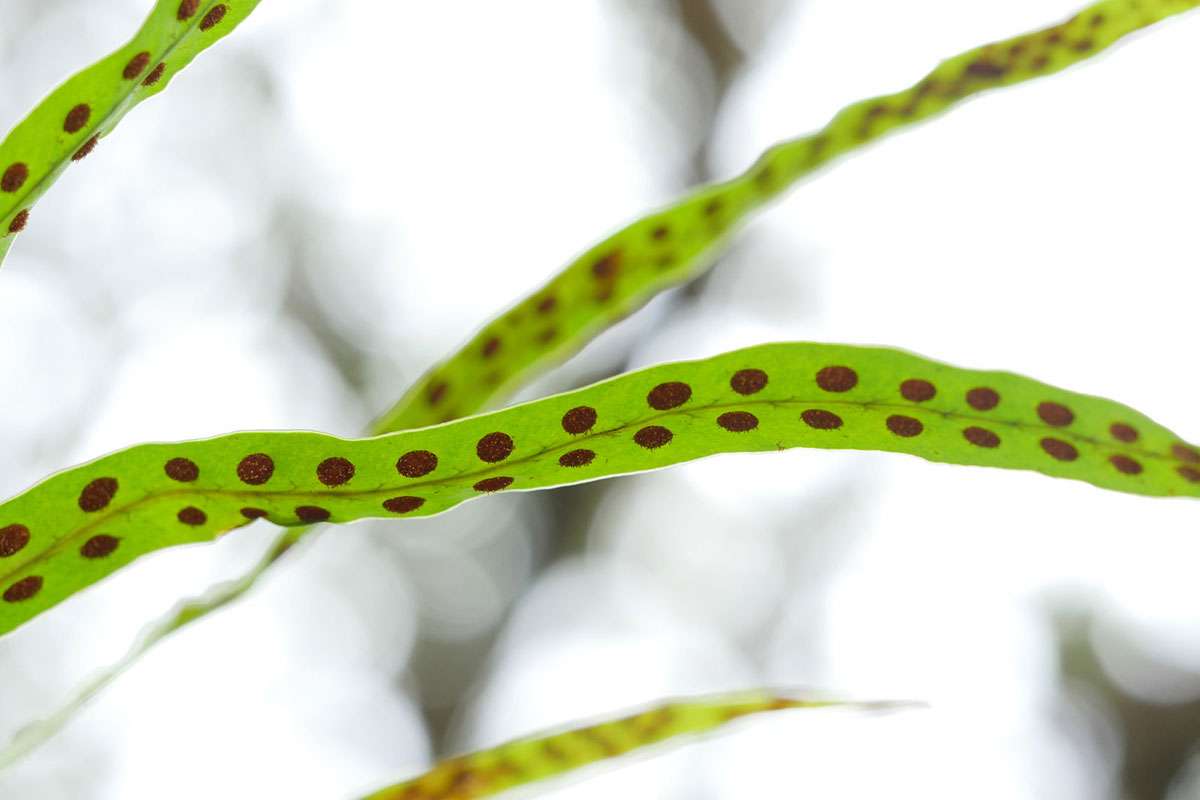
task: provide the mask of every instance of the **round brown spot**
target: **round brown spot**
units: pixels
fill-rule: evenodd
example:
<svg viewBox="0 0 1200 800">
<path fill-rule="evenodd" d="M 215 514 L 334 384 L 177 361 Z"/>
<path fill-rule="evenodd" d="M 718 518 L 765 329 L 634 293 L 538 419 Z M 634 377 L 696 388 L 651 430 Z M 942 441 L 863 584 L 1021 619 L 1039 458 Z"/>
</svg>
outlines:
<svg viewBox="0 0 1200 800">
<path fill-rule="evenodd" d="M 595 278 L 601 280 L 611 280 L 616 276 L 620 263 L 620 256 L 619 252 L 614 252 L 606 255 L 595 261 L 592 266 L 592 273 Z"/>
<path fill-rule="evenodd" d="M 843 424 L 843 420 L 837 415 L 832 412 L 821 409 L 808 409 L 801 414 L 801 419 L 810 427 L 821 430 L 831 430 L 840 428 Z"/>
<path fill-rule="evenodd" d="M 819 371 L 816 376 L 817 383 L 820 388 L 829 392 L 846 392 L 857 386 L 858 378 L 857 374 L 853 369 L 843 366 L 827 366 Z"/>
<path fill-rule="evenodd" d="M 663 446 L 669 443 L 673 438 L 673 433 L 668 429 L 662 426 L 653 425 L 644 427 L 637 431 L 634 435 L 634 440 L 638 445 L 647 449 L 655 449 Z"/>
<path fill-rule="evenodd" d="M 992 431 L 979 427 L 972 426 L 963 430 L 964 438 L 973 445 L 986 448 L 995 448 L 999 446 L 1001 442 L 1000 437 Z"/>
<path fill-rule="evenodd" d="M 316 473 L 319 481 L 323 484 L 331 487 L 343 485 L 351 480 L 355 474 L 355 467 L 353 463 L 343 457 L 331 457 L 324 460 L 317 466 Z"/>
<path fill-rule="evenodd" d="M 475 483 L 473 487 L 476 491 L 487 493 L 499 491 L 509 487 L 514 481 L 513 477 L 501 476 L 481 480 Z"/>
<path fill-rule="evenodd" d="M 241 516 L 251 520 L 256 519 L 268 517 L 268 512 L 264 509 L 253 507 L 244 507 L 240 509 Z"/>
<path fill-rule="evenodd" d="M 758 427 L 759 421 L 757 417 L 752 413 L 741 411 L 732 411 L 721 414 L 717 419 L 718 425 L 728 431 L 733 432 L 744 432 L 752 430 Z"/>
<path fill-rule="evenodd" d="M 1140 474 L 1143 470 L 1143 466 L 1133 458 L 1119 454 L 1111 456 L 1109 460 L 1118 471 L 1124 474 L 1131 475 L 1135 475 Z"/>
<path fill-rule="evenodd" d="M 148 87 L 155 85 L 160 81 L 165 71 L 165 63 L 159 62 L 154 68 L 146 77 L 143 81 L 141 85 Z"/>
<path fill-rule="evenodd" d="M 197 465 L 189 459 L 182 457 L 176 457 L 167 461 L 164 466 L 164 470 L 167 476 L 173 480 L 181 482 L 191 482 L 196 480 L 199 476 L 199 470 Z"/>
<path fill-rule="evenodd" d="M 7 193 L 15 192 L 23 186 L 28 177 L 29 173 L 28 166 L 20 161 L 9 166 L 0 177 L 0 190 Z"/>
<path fill-rule="evenodd" d="M 102 509 L 110 503 L 118 489 L 118 481 L 111 477 L 101 477 L 90 482 L 82 490 L 78 500 L 79 507 L 86 512 L 94 512 Z"/>
<path fill-rule="evenodd" d="M 1063 405 L 1052 402 L 1041 402 L 1037 407 L 1037 414 L 1042 421 L 1049 425 L 1057 427 L 1064 427 L 1070 425 L 1074 420 L 1074 414 L 1070 409 Z"/>
<path fill-rule="evenodd" d="M 1195 483 L 1200 483 L 1200 469 L 1189 466 L 1181 466 L 1176 469 L 1179 475 L 1189 481 Z"/>
<path fill-rule="evenodd" d="M 661 241 L 666 239 L 670 233 L 668 226 L 664 225 L 659 225 L 651 230 L 651 237 L 656 241 Z"/>
<path fill-rule="evenodd" d="M 123 69 L 122 75 L 127 80 L 132 80 L 136 78 L 145 70 L 149 63 L 151 56 L 148 51 L 141 51 L 133 56 Z"/>
<path fill-rule="evenodd" d="M 743 395 L 752 395 L 762 390 L 767 384 L 769 379 L 767 373 L 760 369 L 750 368 L 737 371 L 730 379 L 730 386 L 737 393 Z"/>
<path fill-rule="evenodd" d="M 681 382 L 664 382 L 654 387 L 647 395 L 647 403 L 656 410 L 667 410 L 681 406 L 691 398 L 692 390 L 688 384 Z"/>
<path fill-rule="evenodd" d="M 10 222 L 8 229 L 9 234 L 14 234 L 19 233 L 24 230 L 27 225 L 30 214 L 29 209 L 21 209 L 13 218 Z"/>
<path fill-rule="evenodd" d="M 415 450 L 406 453 L 400 457 L 396 463 L 396 469 L 402 476 L 410 478 L 418 478 L 428 474 L 435 470 L 438 464 L 438 457 L 433 453 L 426 450 Z"/>
<path fill-rule="evenodd" d="M 510 456 L 515 446 L 513 440 L 508 434 L 501 432 L 493 432 L 484 436 L 477 442 L 476 451 L 479 459 L 489 463 L 496 463 L 504 460 Z"/>
<path fill-rule="evenodd" d="M 23 524 L 11 524 L 0 529 L 0 558 L 10 557 L 25 547 L 30 538 L 29 529 Z"/>
<path fill-rule="evenodd" d="M 85 127 L 90 119 L 91 111 L 90 106 L 84 103 L 80 103 L 73 107 L 68 113 L 65 118 L 63 127 L 65 132 L 73 134 Z"/>
<path fill-rule="evenodd" d="M 704 216 L 714 217 L 720 213 L 723 208 L 723 201 L 719 198 L 713 198 L 706 203 L 703 210 Z"/>
<path fill-rule="evenodd" d="M 42 587 L 44 579 L 40 576 L 27 576 L 8 587 L 3 594 L 3 599 L 7 602 L 14 603 L 30 599 L 38 593 Z"/>
<path fill-rule="evenodd" d="M 894 434 L 901 437 L 909 438 L 917 436 L 923 432 L 924 428 L 923 424 L 917 419 L 908 416 L 900 415 L 892 415 L 887 418 L 886 423 L 889 430 Z"/>
<path fill-rule="evenodd" d="M 1079 454 L 1077 449 L 1070 443 L 1050 437 L 1041 439 L 1040 444 L 1043 450 L 1052 457 L 1060 461 L 1073 461 L 1077 459 Z"/>
<path fill-rule="evenodd" d="M 297 518 L 301 521 L 307 523 L 312 523 L 321 522 L 329 519 L 331 515 L 327 509 L 317 506 L 302 505 L 295 507 L 294 511 Z"/>
<path fill-rule="evenodd" d="M 501 347 L 501 340 L 495 336 L 491 336 L 484 344 L 481 351 L 483 358 L 489 359 L 495 356 L 499 351 Z"/>
<path fill-rule="evenodd" d="M 239 463 L 236 469 L 237 475 L 242 482 L 252 485 L 261 485 L 269 481 L 273 474 L 275 466 L 273 460 L 269 455 L 262 453 L 256 453 L 244 457 Z"/>
<path fill-rule="evenodd" d="M 191 526 L 196 526 L 203 525 L 207 520 L 206 514 L 201 510 L 192 506 L 188 506 L 180 510 L 177 514 L 178 520 L 182 523 Z"/>
<path fill-rule="evenodd" d="M 116 550 L 119 545 L 120 540 L 116 537 L 105 534 L 101 534 L 92 537 L 85 542 L 80 549 L 80 553 L 84 558 L 93 559 L 106 557 Z"/>
<path fill-rule="evenodd" d="M 913 402 L 925 402 L 934 398 L 936 394 L 936 388 L 931 382 L 921 379 L 907 379 L 900 386 L 900 394 L 906 399 Z"/>
<path fill-rule="evenodd" d="M 548 314 L 555 310 L 557 306 L 557 298 L 553 295 L 547 295 L 540 300 L 536 307 L 536 311 L 540 314 Z"/>
<path fill-rule="evenodd" d="M 595 424 L 597 420 L 597 413 L 594 408 L 587 406 L 579 406 L 569 410 L 563 415 L 561 425 L 566 432 L 572 434 L 582 434 L 588 432 Z"/>
<path fill-rule="evenodd" d="M 421 507 L 425 502 L 424 498 L 412 496 L 399 496 L 385 500 L 382 504 L 384 509 L 392 513 L 402 514 L 411 512 Z"/>
<path fill-rule="evenodd" d="M 558 329 L 554 326 L 550 326 L 537 334 L 537 340 L 541 345 L 546 345 L 552 342 L 558 335 Z"/>
<path fill-rule="evenodd" d="M 205 16 L 201 22 L 199 27 L 201 31 L 208 31 L 220 22 L 225 16 L 227 12 L 227 6 L 224 4 L 218 4 L 211 9 Z"/>
<path fill-rule="evenodd" d="M 177 13 L 177 19 L 182 22 L 192 17 L 197 12 L 200 0 L 181 0 Z"/>
<path fill-rule="evenodd" d="M 1176 459 L 1191 463 L 1200 463 L 1200 452 L 1191 447 L 1181 443 L 1177 443 L 1172 446 L 1172 453 Z"/>
<path fill-rule="evenodd" d="M 995 390 L 987 387 L 978 387 L 970 390 L 966 393 L 966 400 L 969 405 L 976 410 L 985 411 L 994 409 L 1000 403 L 1000 396 Z"/>
<path fill-rule="evenodd" d="M 99 135 L 97 134 L 88 139 L 72 156 L 72 161 L 80 161 L 89 155 L 96 147 L 98 143 Z"/>
<path fill-rule="evenodd" d="M 1139 438 L 1139 433 L 1135 428 L 1127 424 L 1121 423 L 1115 423 L 1110 426 L 1110 434 L 1116 439 L 1120 441 L 1129 443 L 1134 442 Z"/>
<path fill-rule="evenodd" d="M 590 464 L 594 459 L 596 455 L 594 451 L 586 449 L 576 449 L 563 454 L 559 459 L 560 466 L 567 467 L 581 467 Z"/>
</svg>

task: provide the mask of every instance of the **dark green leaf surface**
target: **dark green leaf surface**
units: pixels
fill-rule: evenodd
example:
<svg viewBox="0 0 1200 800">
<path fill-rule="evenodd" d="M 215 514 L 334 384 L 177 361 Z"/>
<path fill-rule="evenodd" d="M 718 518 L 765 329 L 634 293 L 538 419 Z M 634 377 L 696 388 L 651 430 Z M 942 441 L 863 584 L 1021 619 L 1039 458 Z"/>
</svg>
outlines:
<svg viewBox="0 0 1200 800">
<path fill-rule="evenodd" d="M 282 525 L 431 515 L 492 492 L 532 490 L 659 468 L 721 452 L 766 451 L 796 447 L 897 451 L 943 462 L 1033 470 L 1134 494 L 1200 496 L 1200 452 L 1164 427 L 1119 403 L 1052 387 L 1011 373 L 963 370 L 891 349 L 803 343 L 761 345 L 702 360 L 660 365 L 567 393 L 438 426 L 354 441 L 310 432 L 243 432 L 199 441 L 135 446 L 58 474 L 0 506 L 0 632 L 7 631 L 142 554 L 171 545 L 208 540 L 260 516 Z"/>
<path fill-rule="evenodd" d="M 261 0 L 159 0 L 136 35 L 123 47 L 68 79 L 47 97 L 0 142 L 0 263 L 4 258 L 14 238 L 28 224 L 31 207 L 72 162 L 86 157 L 103 137 L 108 135 L 131 108 L 162 90 L 200 52 L 228 34 L 252 12 Z"/>
</svg>

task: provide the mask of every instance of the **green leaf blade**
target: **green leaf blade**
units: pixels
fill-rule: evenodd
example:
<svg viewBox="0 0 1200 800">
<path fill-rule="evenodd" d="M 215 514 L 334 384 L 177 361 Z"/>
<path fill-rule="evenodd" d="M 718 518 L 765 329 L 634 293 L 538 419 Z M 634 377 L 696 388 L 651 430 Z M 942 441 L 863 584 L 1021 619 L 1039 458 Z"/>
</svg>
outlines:
<svg viewBox="0 0 1200 800">
<path fill-rule="evenodd" d="M 14 237 L 27 225 L 31 208 L 67 168 L 90 153 L 102 137 L 107 136 L 134 106 L 165 89 L 171 79 L 205 49 L 230 33 L 256 8 L 260 0 L 237 0 L 193 2 L 189 0 L 159 0 L 136 35 L 124 46 L 60 84 L 11 130 L 0 146 L 0 264 L 10 248 Z"/>
<path fill-rule="evenodd" d="M 789 710 L 840 707 L 855 709 L 885 709 L 900 706 L 895 704 L 800 699 L 767 692 L 750 692 L 668 702 L 633 715 L 555 733 L 540 734 L 444 761 L 422 775 L 373 793 L 365 800 L 400 800 L 411 797 L 426 800 L 465 800 L 492 796 L 514 788 L 560 776 L 589 765 L 611 759 L 673 739 L 707 734 L 745 716 Z"/>
<path fill-rule="evenodd" d="M 939 462 L 1031 470 L 1131 494 L 1200 496 L 1200 451 L 1148 417 L 1113 401 L 1067 391 L 1014 374 L 961 369 L 892 349 L 806 343 L 780 343 L 753 347 L 705 359 L 657 366 L 567 393 L 433 427 L 356 440 L 306 432 L 244 432 L 199 441 L 136 446 L 58 474 L 0 506 L 0 530 L 23 530 L 27 539 L 0 561 L 0 632 L 7 631 L 142 554 L 168 546 L 209 540 L 261 516 L 284 526 L 430 515 L 493 492 L 534 490 L 656 469 L 724 452 L 757 452 L 797 447 L 897 451 Z"/>
<path fill-rule="evenodd" d="M 486 408 L 535 376 L 578 351 L 588 341 L 665 290 L 688 281 L 707 270 L 736 229 L 780 193 L 833 160 L 876 141 L 891 131 L 926 120 L 981 92 L 1053 74 L 1101 52 L 1129 34 L 1200 4 L 1200 0 L 1106 0 L 1093 4 L 1061 24 L 979 47 L 944 61 L 914 86 L 899 92 L 857 102 L 839 111 L 821 131 L 770 147 L 745 173 L 731 180 L 703 188 L 678 203 L 644 216 L 586 251 L 549 282 L 484 327 L 456 353 L 429 371 L 377 423 L 377 429 L 392 430 L 435 424 Z"/>
</svg>

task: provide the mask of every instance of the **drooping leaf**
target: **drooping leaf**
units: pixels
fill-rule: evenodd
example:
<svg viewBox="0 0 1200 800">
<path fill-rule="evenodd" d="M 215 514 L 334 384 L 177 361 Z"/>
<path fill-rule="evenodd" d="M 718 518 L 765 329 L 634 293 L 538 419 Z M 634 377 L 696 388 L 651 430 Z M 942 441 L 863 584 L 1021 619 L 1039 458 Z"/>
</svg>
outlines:
<svg viewBox="0 0 1200 800">
<path fill-rule="evenodd" d="M 538 373 L 568 357 L 601 332 L 641 306 L 658 293 L 689 280 L 706 270 L 736 226 L 789 186 L 839 156 L 873 142 L 890 131 L 924 120 L 979 92 L 1051 74 L 1097 54 L 1131 32 L 1200 5 L 1200 0 L 1106 0 L 1093 4 L 1059 25 L 979 47 L 945 61 L 914 86 L 897 93 L 860 101 L 841 110 L 821 131 L 771 147 L 742 176 L 702 189 L 679 202 L 636 221 L 586 251 L 549 282 L 484 327 L 456 353 L 426 373 L 381 420 L 384 427 L 394 429 L 433 424 L 489 407 Z"/>
<path fill-rule="evenodd" d="M 229 33 L 253 11 L 261 0 L 158 0 L 140 30 L 127 44 L 61 84 L 9 133 L 0 146 L 0 264 L 6 255 L 16 234 L 26 227 L 32 206 L 72 162 L 86 157 L 135 105 L 164 89 L 173 77 L 202 51 Z"/>
<path fill-rule="evenodd" d="M 891 349 L 805 343 L 760 345 L 706 359 L 657 366 L 567 393 L 433 427 L 353 441 L 311 432 L 244 432 L 199 441 L 135 446 L 57 474 L 0 506 L 0 633 L 9 630 L 146 552 L 177 544 L 208 540 L 259 517 L 284 526 L 435 514 L 492 492 L 532 490 L 654 469 L 722 452 L 767 451 L 794 447 L 872 449 L 907 453 L 942 462 L 1033 470 L 1134 494 L 1200 496 L 1200 451 L 1149 418 L 1113 401 L 1066 391 L 1015 374 L 960 369 Z"/>
<path fill-rule="evenodd" d="M 794 699 L 765 691 L 672 701 L 622 718 L 553 733 L 544 733 L 443 761 L 424 774 L 369 795 L 365 800 L 468 800 L 492 796 L 511 789 L 555 777 L 662 742 L 711 732 L 747 715 L 785 710 L 841 707 L 884 711 L 906 705 L 893 703 L 859 703 L 839 701 Z"/>
</svg>

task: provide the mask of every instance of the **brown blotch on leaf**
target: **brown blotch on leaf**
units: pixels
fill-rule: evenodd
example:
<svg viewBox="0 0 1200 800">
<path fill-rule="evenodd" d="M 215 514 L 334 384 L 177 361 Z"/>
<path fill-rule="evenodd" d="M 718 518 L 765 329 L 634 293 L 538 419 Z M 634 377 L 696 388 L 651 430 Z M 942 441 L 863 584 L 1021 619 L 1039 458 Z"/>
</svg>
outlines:
<svg viewBox="0 0 1200 800">
<path fill-rule="evenodd" d="M 200 0 L 181 0 L 177 13 L 177 20 L 184 21 L 191 18 L 197 12 Z"/>
<path fill-rule="evenodd" d="M 25 547 L 30 539 L 29 529 L 23 524 L 11 524 L 0 529 L 0 558 L 10 557 Z"/>
<path fill-rule="evenodd" d="M 910 379 L 904 381 L 900 386 L 900 394 L 906 399 L 913 402 L 924 402 L 933 398 L 936 394 L 936 388 L 931 382 L 921 379 Z"/>
<path fill-rule="evenodd" d="M 1049 425 L 1057 427 L 1064 427 L 1069 425 L 1074 421 L 1075 417 L 1072 411 L 1064 405 L 1052 402 L 1041 402 L 1037 407 L 1037 414 L 1042 421 Z"/>
<path fill-rule="evenodd" d="M 703 210 L 704 215 L 711 218 L 716 216 L 723 210 L 723 202 L 721 198 L 713 198 L 706 203 Z"/>
<path fill-rule="evenodd" d="M 691 398 L 692 390 L 688 384 L 676 381 L 662 383 L 654 387 L 647 395 L 647 403 L 656 410 L 668 410 L 681 406 Z"/>
<path fill-rule="evenodd" d="M 595 278 L 599 280 L 611 280 L 615 278 L 620 265 L 621 257 L 619 251 L 615 251 L 600 258 L 593 263 L 592 268 L 592 273 Z"/>
<path fill-rule="evenodd" d="M 89 138 L 72 156 L 72 161 L 80 161 L 88 156 L 97 147 L 99 136 L 98 134 Z"/>
<path fill-rule="evenodd" d="M 132 57 L 123 70 L 122 76 L 127 80 L 132 80 L 136 78 L 145 70 L 149 63 L 151 55 L 148 51 L 141 51 Z"/>
<path fill-rule="evenodd" d="M 1040 54 L 1034 58 L 1031 63 L 1031 67 L 1036 71 L 1044 70 L 1049 64 L 1050 60 L 1048 56 L 1044 54 Z"/>
<path fill-rule="evenodd" d="M 973 445 L 986 448 L 995 448 L 999 446 L 1001 442 L 1000 437 L 992 431 L 980 427 L 972 426 L 963 430 L 964 438 Z"/>
<path fill-rule="evenodd" d="M 548 295 L 544 297 L 537 303 L 536 308 L 537 313 L 542 314 L 547 314 L 555 310 L 557 306 L 557 298 L 553 295 Z"/>
<path fill-rule="evenodd" d="M 721 414 L 717 419 L 717 424 L 726 430 L 732 432 L 744 432 L 752 430 L 758 427 L 759 421 L 757 417 L 752 413 L 741 411 L 732 411 Z"/>
<path fill-rule="evenodd" d="M 332 487 L 343 485 L 351 480 L 355 474 L 355 467 L 353 463 L 343 457 L 330 457 L 322 461 L 317 467 L 316 472 L 318 479 L 322 484 Z"/>
<path fill-rule="evenodd" d="M 82 490 L 78 500 L 79 507 L 86 512 L 93 512 L 101 510 L 109 504 L 117 492 L 119 485 L 117 479 L 110 477 L 101 477 L 90 482 Z"/>
<path fill-rule="evenodd" d="M 236 469 L 237 475 L 242 482 L 252 485 L 261 485 L 265 483 L 272 477 L 275 467 L 273 459 L 268 455 L 261 452 L 245 456 L 239 463 Z"/>
<path fill-rule="evenodd" d="M 502 490 L 512 485 L 514 478 L 506 476 L 500 476 L 481 480 L 475 483 L 473 487 L 476 491 L 486 493 L 494 492 Z"/>
<path fill-rule="evenodd" d="M 303 505 L 295 507 L 294 512 L 297 518 L 301 521 L 307 523 L 314 523 L 328 520 L 331 516 L 330 511 L 322 507 Z"/>
<path fill-rule="evenodd" d="M 901 437 L 908 438 L 914 437 L 919 435 L 923 432 L 924 428 L 923 424 L 917 419 L 908 416 L 900 415 L 892 415 L 887 418 L 886 423 L 889 430 L 894 434 Z"/>
<path fill-rule="evenodd" d="M 1111 456 L 1109 460 L 1118 471 L 1124 474 L 1131 475 L 1135 475 L 1140 474 L 1143 470 L 1142 464 L 1130 457 L 1118 454 Z"/>
<path fill-rule="evenodd" d="M 40 576 L 27 576 L 8 587 L 3 594 L 3 598 L 6 602 L 15 603 L 30 599 L 38 593 L 43 585 L 43 578 Z"/>
<path fill-rule="evenodd" d="M 842 418 L 832 412 L 822 409 L 809 409 L 801 413 L 801 419 L 810 427 L 820 430 L 831 430 L 840 428 L 843 424 Z"/>
<path fill-rule="evenodd" d="M 651 237 L 656 241 L 661 241 L 666 239 L 670 235 L 670 230 L 668 226 L 660 224 L 651 230 Z"/>
<path fill-rule="evenodd" d="M 551 326 L 540 332 L 537 337 L 538 343 L 545 345 L 553 341 L 558 336 L 558 328 Z"/>
<path fill-rule="evenodd" d="M 148 87 L 155 85 L 162 77 L 165 71 L 165 63 L 161 62 L 146 76 L 141 85 Z"/>
<path fill-rule="evenodd" d="M 845 366 L 827 366 L 819 371 L 816 376 L 816 382 L 821 389 L 831 392 L 845 392 L 854 388 L 858 381 L 858 374 L 852 369 Z"/>
<path fill-rule="evenodd" d="M 65 132 L 72 134 L 76 133 L 86 126 L 90 118 L 91 112 L 90 106 L 84 103 L 80 103 L 73 107 L 68 113 L 65 118 L 63 127 Z"/>
<path fill-rule="evenodd" d="M 415 450 L 406 453 L 400 457 L 396 463 L 397 472 L 407 478 L 418 478 L 428 474 L 435 470 L 438 464 L 438 457 L 433 453 L 426 450 Z"/>
<path fill-rule="evenodd" d="M 384 509 L 392 513 L 402 514 L 411 512 L 421 507 L 425 502 L 424 498 L 412 496 L 398 496 L 383 501 L 382 505 Z"/>
<path fill-rule="evenodd" d="M 969 405 L 976 410 L 985 411 L 994 409 L 1000 403 L 1000 395 L 993 389 L 986 387 L 978 387 L 970 390 L 966 393 L 966 400 Z"/>
<path fill-rule="evenodd" d="M 254 507 L 244 507 L 240 509 L 241 516 L 252 520 L 267 517 L 269 512 L 263 509 Z"/>
<path fill-rule="evenodd" d="M 495 463 L 505 460 L 511 455 L 515 446 L 513 440 L 508 434 L 501 432 L 494 432 L 481 437 L 477 443 L 476 450 L 478 458 L 484 462 Z"/>
<path fill-rule="evenodd" d="M 635 433 L 633 438 L 636 444 L 647 449 L 655 449 L 663 446 L 669 443 L 673 438 L 673 433 L 668 429 L 662 426 L 653 425 L 641 428 Z"/>
<path fill-rule="evenodd" d="M 90 538 L 84 543 L 80 549 L 80 553 L 84 558 L 93 559 L 102 558 L 108 556 L 118 548 L 120 541 L 117 537 L 105 534 L 100 534 Z"/>
<path fill-rule="evenodd" d="M 1115 423 L 1110 426 L 1110 434 L 1116 439 L 1120 441 L 1129 443 L 1134 442 L 1139 438 L 1139 432 L 1133 427 L 1124 423 Z"/>
<path fill-rule="evenodd" d="M 0 177 L 0 190 L 7 193 L 15 192 L 21 188 L 27 180 L 29 173 L 27 165 L 22 162 L 18 162 L 9 166 Z"/>
<path fill-rule="evenodd" d="M 588 432 L 595 424 L 597 420 L 597 413 L 594 408 L 587 406 L 579 406 L 569 410 L 563 415 L 561 423 L 564 430 L 571 434 L 582 434 Z"/>
<path fill-rule="evenodd" d="M 762 390 L 767 384 L 769 379 L 767 373 L 760 369 L 749 368 L 737 371 L 730 379 L 730 386 L 737 393 L 743 395 L 752 395 Z"/>
<path fill-rule="evenodd" d="M 995 79 L 1003 77 L 1007 74 L 1009 69 L 1006 65 L 993 62 L 986 59 L 981 57 L 967 65 L 965 71 L 967 75 L 975 78 L 988 79 Z"/>
<path fill-rule="evenodd" d="M 1085 39 L 1074 42 L 1071 47 L 1076 51 L 1082 53 L 1088 52 L 1094 48 L 1095 44 L 1093 40 L 1089 39 Z"/>
<path fill-rule="evenodd" d="M 164 471 L 168 477 L 175 481 L 184 482 L 191 482 L 196 480 L 199 476 L 199 469 L 197 465 L 189 459 L 182 457 L 177 457 L 169 460 L 164 464 Z"/>
<path fill-rule="evenodd" d="M 191 526 L 196 526 L 203 525 L 207 520 L 206 514 L 201 510 L 192 506 L 188 506 L 180 510 L 177 514 L 178 520 L 182 523 Z"/>
<path fill-rule="evenodd" d="M 1172 446 L 1172 453 L 1176 459 L 1191 463 L 1200 463 L 1200 452 L 1192 448 L 1181 443 L 1177 443 Z"/>
<path fill-rule="evenodd" d="M 14 234 L 19 233 L 24 230 L 27 225 L 30 214 L 29 209 L 23 209 L 16 214 L 10 222 L 8 229 L 9 234 Z"/>
<path fill-rule="evenodd" d="M 558 463 L 564 467 L 581 467 L 590 464 L 594 459 L 596 455 L 594 451 L 587 449 L 578 449 L 567 452 L 560 457 Z"/>
<path fill-rule="evenodd" d="M 201 31 L 208 31 L 220 22 L 225 16 L 228 10 L 226 4 L 218 4 L 211 9 L 204 17 L 199 26 Z"/>
<path fill-rule="evenodd" d="M 1190 482 L 1195 483 L 1200 483 L 1200 469 L 1189 466 L 1181 466 L 1176 469 L 1179 475 Z"/>
<path fill-rule="evenodd" d="M 428 403 L 432 406 L 438 405 L 445 396 L 449 387 L 447 381 L 438 381 L 431 385 L 428 391 L 427 396 Z"/>
<path fill-rule="evenodd" d="M 1078 450 L 1070 443 L 1050 437 L 1041 439 L 1040 444 L 1043 450 L 1052 457 L 1060 461 L 1073 461 L 1077 459 L 1079 455 Z"/>
<path fill-rule="evenodd" d="M 501 340 L 495 336 L 491 336 L 484 344 L 481 351 L 483 358 L 489 359 L 495 356 L 499 351 L 501 347 Z"/>
</svg>

